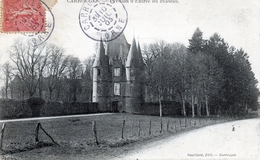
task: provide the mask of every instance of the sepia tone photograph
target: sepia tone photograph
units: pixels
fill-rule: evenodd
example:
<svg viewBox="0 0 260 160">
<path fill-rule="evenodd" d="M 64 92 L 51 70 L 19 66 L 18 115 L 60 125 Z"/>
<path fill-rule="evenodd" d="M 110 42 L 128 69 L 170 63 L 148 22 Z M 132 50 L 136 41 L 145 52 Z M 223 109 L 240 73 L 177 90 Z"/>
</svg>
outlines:
<svg viewBox="0 0 260 160">
<path fill-rule="evenodd" d="M 155 160 L 171 160 L 246 159 L 255 160 L 260 159 L 260 83 L 260 1 L 256 0 L 247 1 L 241 0 L 199 0 L 195 1 L 189 0 L 0 0 L 0 159 L 7 160 Z"/>
</svg>

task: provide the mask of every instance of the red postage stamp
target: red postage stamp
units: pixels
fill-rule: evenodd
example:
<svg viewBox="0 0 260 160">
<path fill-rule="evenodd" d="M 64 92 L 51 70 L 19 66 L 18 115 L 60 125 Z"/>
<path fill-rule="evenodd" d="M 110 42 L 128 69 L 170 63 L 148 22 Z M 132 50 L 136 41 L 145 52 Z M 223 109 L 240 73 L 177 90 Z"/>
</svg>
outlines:
<svg viewBox="0 0 260 160">
<path fill-rule="evenodd" d="M 42 5 L 40 1 L 41 0 L 2 0 L 2 15 L 1 19 L 2 27 L 2 32 L 10 33 L 31 32 L 45 32 L 45 20 L 46 22 L 45 15 L 45 9 Z"/>
</svg>

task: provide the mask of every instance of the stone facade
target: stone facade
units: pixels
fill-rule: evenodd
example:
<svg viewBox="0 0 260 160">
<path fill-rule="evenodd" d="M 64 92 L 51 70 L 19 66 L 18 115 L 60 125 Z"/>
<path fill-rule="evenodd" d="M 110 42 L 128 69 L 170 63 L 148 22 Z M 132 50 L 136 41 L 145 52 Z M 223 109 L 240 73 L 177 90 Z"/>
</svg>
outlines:
<svg viewBox="0 0 260 160">
<path fill-rule="evenodd" d="M 98 102 L 101 109 L 105 111 L 106 110 L 111 110 L 111 108 L 123 112 L 140 113 L 141 102 L 142 103 L 144 99 L 144 89 L 143 85 L 144 65 L 139 44 L 137 44 L 134 38 L 131 45 L 128 44 L 126 40 L 124 35 L 122 33 L 116 40 L 109 42 L 105 43 L 101 41 L 96 56 L 93 66 L 93 102 Z"/>
</svg>

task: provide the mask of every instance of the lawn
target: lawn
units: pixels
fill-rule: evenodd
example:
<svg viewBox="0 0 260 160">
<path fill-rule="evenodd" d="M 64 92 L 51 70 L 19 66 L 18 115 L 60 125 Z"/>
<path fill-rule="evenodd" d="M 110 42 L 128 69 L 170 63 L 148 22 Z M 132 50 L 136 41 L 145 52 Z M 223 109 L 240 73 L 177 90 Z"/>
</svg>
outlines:
<svg viewBox="0 0 260 160">
<path fill-rule="evenodd" d="M 223 122 L 223 119 L 213 118 L 180 118 L 149 116 L 119 113 L 117 114 L 103 115 L 87 117 L 69 118 L 56 119 L 36 121 L 23 121 L 6 123 L 3 141 L 3 156 L 21 155 L 21 156 L 32 150 L 36 150 L 40 148 L 49 148 L 44 150 L 49 153 L 45 153 L 50 156 L 50 152 L 54 152 L 53 148 L 59 151 L 55 155 L 63 154 L 68 155 L 71 153 L 81 153 L 82 151 L 99 150 L 105 148 L 113 148 L 122 146 L 133 142 L 142 141 L 155 137 L 172 134 L 183 131 L 215 123 Z M 39 122 L 43 128 L 59 145 L 54 145 L 50 138 L 41 130 L 39 132 L 39 139 L 40 143 L 36 144 L 35 139 L 36 127 Z M 93 120 L 96 124 L 96 130 L 98 142 L 98 146 L 95 142 L 93 134 Z M 125 121 L 123 132 L 123 139 L 122 136 L 123 121 Z"/>
</svg>

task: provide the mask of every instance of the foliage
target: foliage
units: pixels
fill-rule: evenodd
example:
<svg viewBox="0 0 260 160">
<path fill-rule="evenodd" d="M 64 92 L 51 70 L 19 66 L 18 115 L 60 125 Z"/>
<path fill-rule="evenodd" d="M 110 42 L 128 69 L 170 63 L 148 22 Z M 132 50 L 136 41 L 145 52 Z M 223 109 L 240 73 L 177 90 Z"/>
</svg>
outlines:
<svg viewBox="0 0 260 160">
<path fill-rule="evenodd" d="M 40 106 L 44 105 L 45 102 L 46 101 L 40 98 L 33 97 L 28 99 L 27 100 L 27 104 L 28 102 L 29 106 L 34 107 L 40 107 Z"/>
<path fill-rule="evenodd" d="M 147 45 L 144 48 L 144 58 L 146 66 L 146 84 L 158 101 L 167 100 L 174 100 L 182 104 L 182 113 L 185 117 L 188 114 L 192 114 L 192 116 L 204 114 L 208 116 L 211 114 L 218 114 L 239 115 L 247 113 L 248 108 L 256 109 L 258 105 L 258 101 L 259 91 L 257 87 L 257 82 L 252 71 L 248 56 L 242 49 L 238 50 L 233 47 L 229 47 L 223 38 L 219 34 L 215 33 L 207 40 L 202 39 L 203 34 L 198 27 L 189 41 L 190 44 L 186 50 L 184 45 L 178 43 L 170 44 L 163 41 L 158 42 Z M 191 105 L 184 105 L 187 103 Z"/>
<path fill-rule="evenodd" d="M 43 106 L 45 102 L 46 101 L 40 98 L 32 97 L 28 99 L 27 98 L 27 102 L 32 112 L 32 117 L 38 117 L 40 116 L 41 106 Z"/>
</svg>

